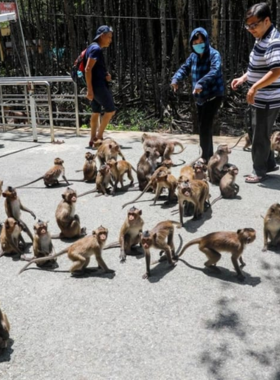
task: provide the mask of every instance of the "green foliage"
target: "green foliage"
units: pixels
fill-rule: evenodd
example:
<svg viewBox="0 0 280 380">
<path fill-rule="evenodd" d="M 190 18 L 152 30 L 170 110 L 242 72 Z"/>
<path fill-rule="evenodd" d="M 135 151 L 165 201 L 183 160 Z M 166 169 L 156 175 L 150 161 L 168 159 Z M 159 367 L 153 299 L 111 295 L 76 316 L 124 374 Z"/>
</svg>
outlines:
<svg viewBox="0 0 280 380">
<path fill-rule="evenodd" d="M 149 117 L 144 111 L 137 109 L 126 109 L 120 111 L 116 116 L 113 123 L 108 125 L 107 129 L 110 130 L 136 131 L 152 131 L 156 130 L 160 127 L 159 120 L 153 117 Z"/>
<path fill-rule="evenodd" d="M 81 129 L 89 129 L 90 128 L 89 125 L 85 124 L 84 123 L 81 127 Z"/>
</svg>

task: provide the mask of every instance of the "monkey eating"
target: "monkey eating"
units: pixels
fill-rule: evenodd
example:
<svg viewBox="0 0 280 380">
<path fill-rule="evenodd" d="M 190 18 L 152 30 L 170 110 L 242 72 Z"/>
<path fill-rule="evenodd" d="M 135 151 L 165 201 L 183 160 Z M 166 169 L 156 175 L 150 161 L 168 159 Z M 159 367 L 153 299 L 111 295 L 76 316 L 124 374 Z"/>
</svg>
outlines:
<svg viewBox="0 0 280 380">
<path fill-rule="evenodd" d="M 32 234 L 25 223 L 21 220 L 21 210 L 29 213 L 34 217 L 32 218 L 36 219 L 36 217 L 34 213 L 30 210 L 23 206 L 19 198 L 15 189 L 14 187 L 8 186 L 7 188 L 2 194 L 5 199 L 5 209 L 7 217 L 9 218 L 11 217 L 20 222 L 23 227 L 23 229 L 28 235 L 32 241 L 33 243 L 33 236 Z"/>
<path fill-rule="evenodd" d="M 102 269 L 104 273 L 114 273 L 114 270 L 109 269 L 105 263 L 102 257 L 102 251 L 107 239 L 108 233 L 108 229 L 102 226 L 101 226 L 94 230 L 90 236 L 86 236 L 71 245 L 58 253 L 57 254 L 31 260 L 31 261 L 20 270 L 19 275 L 28 268 L 27 267 L 33 263 L 39 264 L 43 263 L 48 260 L 53 260 L 62 255 L 67 253 L 68 257 L 73 263 L 70 269 L 70 273 L 74 275 L 84 273 L 88 265 L 89 265 L 91 256 L 95 255 L 98 264 Z"/>
<path fill-rule="evenodd" d="M 146 273 L 142 276 L 143 280 L 151 276 L 150 267 L 150 258 L 151 260 L 150 248 L 154 247 L 155 248 L 165 252 L 168 262 L 171 267 L 175 267 L 175 263 L 172 259 L 176 257 L 175 254 L 175 248 L 173 240 L 174 234 L 174 224 L 179 228 L 181 227 L 181 223 L 176 222 L 168 220 L 158 223 L 152 230 L 143 232 L 141 235 L 141 244 L 143 248 L 145 253 L 146 269 Z"/>
<path fill-rule="evenodd" d="M 262 250 L 263 252 L 267 251 L 269 245 L 271 247 L 276 247 L 280 242 L 280 204 L 278 203 L 273 203 L 269 208 L 264 218 L 264 225 L 263 229 L 264 239 L 264 245 Z M 270 240 L 269 242 L 267 241 Z"/>
<path fill-rule="evenodd" d="M 245 229 L 240 229 L 235 232 L 228 232 L 224 231 L 218 232 L 214 232 L 199 238 L 191 240 L 191 241 L 184 245 L 181 251 L 177 257 L 178 259 L 184 253 L 186 249 L 193 245 L 197 244 L 199 245 L 198 249 L 206 255 L 208 260 L 204 264 L 206 267 L 216 271 L 217 272 L 221 271 L 215 266 L 221 257 L 221 251 L 223 251 L 231 253 L 231 259 L 234 267 L 237 273 L 237 277 L 241 282 L 246 278 L 242 273 L 238 263 L 238 259 L 242 267 L 246 265 L 244 262 L 242 257 L 243 251 L 247 244 L 251 243 L 255 240 L 256 236 L 256 231 L 251 228 L 243 228 Z"/>
<path fill-rule="evenodd" d="M 6 254 L 17 254 L 20 259 L 25 259 L 23 249 L 24 251 L 25 243 L 21 235 L 23 228 L 20 222 L 11 217 L 9 217 L 4 221 L 0 236 L 0 257 Z M 20 242 L 22 244 L 20 247 Z"/>
<path fill-rule="evenodd" d="M 8 344 L 10 328 L 10 325 L 6 314 L 0 309 L 0 353 L 3 349 L 7 348 Z"/>
<path fill-rule="evenodd" d="M 138 209 L 133 206 L 132 208 L 128 210 L 127 216 L 121 228 L 119 236 L 119 241 L 115 243 L 111 243 L 103 249 L 107 249 L 115 247 L 119 247 L 121 248 L 120 252 L 120 256 L 121 262 L 125 262 L 127 255 L 131 254 L 134 247 L 140 243 L 140 237 L 144 223 L 143 219 L 141 217 L 143 211 Z"/>
<path fill-rule="evenodd" d="M 212 201 L 211 206 L 217 202 L 219 200 L 223 198 L 227 199 L 231 199 L 235 198 L 239 191 L 239 187 L 235 182 L 236 176 L 238 173 L 238 169 L 235 165 L 231 165 L 227 170 L 227 173 L 221 178 L 219 186 L 220 187 L 221 195 Z"/>
<path fill-rule="evenodd" d="M 64 161 L 63 160 L 59 158 L 55 158 L 54 162 L 54 166 L 50 169 L 42 176 L 33 181 L 30 182 L 20 186 L 17 186 L 16 189 L 24 187 L 34 183 L 42 179 L 43 179 L 44 183 L 46 187 L 50 187 L 54 186 L 59 185 L 59 183 L 58 179 L 61 175 L 68 186 L 70 185 L 68 181 L 65 176 L 65 169 L 63 165 Z"/>
<path fill-rule="evenodd" d="M 217 148 L 217 149 L 213 156 L 209 159 L 208 166 L 208 171 L 209 181 L 213 184 L 218 185 L 220 181 L 224 174 L 226 174 L 226 170 L 224 170 L 224 166 L 227 166 L 228 162 L 228 156 L 231 152 L 231 150 L 228 146 L 227 144 L 220 144 Z"/>
<path fill-rule="evenodd" d="M 75 208 L 77 200 L 77 195 L 76 191 L 68 187 L 62 195 L 62 199 L 58 205 L 55 214 L 56 221 L 61 231 L 59 235 L 53 236 L 51 238 L 76 238 L 84 236 L 86 233 L 86 228 L 81 228 L 80 224 L 80 220 L 79 216 L 75 212 Z"/>
</svg>

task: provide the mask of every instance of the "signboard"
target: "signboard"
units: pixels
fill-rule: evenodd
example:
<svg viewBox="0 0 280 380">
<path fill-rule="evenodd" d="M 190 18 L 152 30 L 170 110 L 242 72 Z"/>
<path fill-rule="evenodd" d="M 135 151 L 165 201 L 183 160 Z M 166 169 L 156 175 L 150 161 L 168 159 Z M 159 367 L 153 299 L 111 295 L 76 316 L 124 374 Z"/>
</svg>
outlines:
<svg viewBox="0 0 280 380">
<path fill-rule="evenodd" d="M 16 4 L 13 2 L 0 2 L 0 14 L 7 13 L 15 12 L 15 13 L 17 17 L 17 11 Z"/>
</svg>

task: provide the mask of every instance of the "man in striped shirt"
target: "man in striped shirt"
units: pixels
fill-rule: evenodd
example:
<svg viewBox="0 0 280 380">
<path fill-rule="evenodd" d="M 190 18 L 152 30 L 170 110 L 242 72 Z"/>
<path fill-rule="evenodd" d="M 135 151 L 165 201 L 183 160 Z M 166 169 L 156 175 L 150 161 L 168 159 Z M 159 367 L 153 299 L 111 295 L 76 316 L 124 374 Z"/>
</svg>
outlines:
<svg viewBox="0 0 280 380">
<path fill-rule="evenodd" d="M 258 183 L 265 179 L 266 173 L 279 169 L 274 159 L 274 153 L 270 148 L 270 137 L 272 132 L 272 128 L 280 109 L 280 34 L 271 21 L 271 12 L 269 6 L 265 3 L 259 3 L 254 5 L 247 11 L 245 19 L 245 27 L 256 39 L 253 49 L 250 54 L 249 63 L 247 71 L 243 76 L 233 79 L 231 86 L 233 90 L 247 81 L 250 86 L 246 97 L 247 103 L 251 105 L 251 109 L 252 115 L 251 120 L 253 132 L 252 145 L 253 172 L 244 180 L 248 183 Z"/>
</svg>

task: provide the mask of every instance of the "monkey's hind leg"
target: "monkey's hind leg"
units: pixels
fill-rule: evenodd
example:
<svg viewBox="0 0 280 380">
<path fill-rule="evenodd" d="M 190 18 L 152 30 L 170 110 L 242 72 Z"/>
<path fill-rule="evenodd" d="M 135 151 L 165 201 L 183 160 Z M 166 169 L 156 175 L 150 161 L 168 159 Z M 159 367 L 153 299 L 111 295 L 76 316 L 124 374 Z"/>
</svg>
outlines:
<svg viewBox="0 0 280 380">
<path fill-rule="evenodd" d="M 75 256 L 73 255 L 71 259 L 74 261 L 74 262 L 70 269 L 71 274 L 74 275 L 83 274 L 85 269 L 88 265 L 90 261 L 90 258 L 85 258 L 81 255 L 77 254 Z"/>
<path fill-rule="evenodd" d="M 204 248 L 199 247 L 200 250 L 206 255 L 208 259 L 204 264 L 206 267 L 217 272 L 218 273 L 220 273 L 220 269 L 216 267 L 217 262 L 220 260 L 221 256 L 221 254 L 217 251 L 211 248 L 203 247 Z"/>
</svg>

